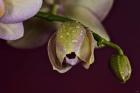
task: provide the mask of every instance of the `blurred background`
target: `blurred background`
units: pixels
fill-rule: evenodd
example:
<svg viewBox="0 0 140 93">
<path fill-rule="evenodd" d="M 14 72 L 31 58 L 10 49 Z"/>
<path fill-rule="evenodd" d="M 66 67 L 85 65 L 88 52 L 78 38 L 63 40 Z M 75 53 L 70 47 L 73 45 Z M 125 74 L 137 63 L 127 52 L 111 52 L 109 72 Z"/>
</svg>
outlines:
<svg viewBox="0 0 140 93">
<path fill-rule="evenodd" d="M 22 50 L 13 48 L 9 46 L 2 40 L 0 40 L 0 93 L 140 93 L 140 61 L 139 63 L 140 57 L 140 4 L 140 0 L 115 0 L 114 6 L 112 10 L 108 16 L 103 23 L 109 34 L 112 40 L 113 41 L 118 44 L 124 49 L 130 60 L 132 65 L 133 71 L 131 79 L 125 84 L 121 84 L 112 73 L 109 68 L 108 65 L 110 57 L 114 51 L 108 48 L 96 49 L 95 54 L 96 60 L 94 65 L 88 70 L 83 69 L 83 67 L 79 65 L 76 66 L 68 72 L 64 74 L 60 74 L 52 70 L 52 67 L 49 61 L 46 49 L 47 44 L 43 46 L 36 49 L 32 49 Z"/>
</svg>

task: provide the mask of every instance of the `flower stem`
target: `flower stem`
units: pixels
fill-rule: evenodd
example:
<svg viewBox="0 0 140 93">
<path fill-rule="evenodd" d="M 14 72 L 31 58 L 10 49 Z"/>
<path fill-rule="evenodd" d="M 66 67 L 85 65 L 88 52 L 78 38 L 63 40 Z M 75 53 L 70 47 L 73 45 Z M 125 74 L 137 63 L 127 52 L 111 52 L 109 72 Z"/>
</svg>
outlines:
<svg viewBox="0 0 140 93">
<path fill-rule="evenodd" d="M 108 46 L 113 48 L 117 50 L 118 54 L 123 55 L 124 55 L 123 50 L 120 48 L 121 47 L 116 44 L 112 42 L 108 41 L 105 40 L 103 43 Z"/>
<path fill-rule="evenodd" d="M 39 12 L 36 16 L 36 17 L 47 20 L 47 21 L 54 22 L 54 21 L 61 22 L 73 21 L 75 21 L 67 17 L 57 15 L 50 13 Z"/>
<path fill-rule="evenodd" d="M 51 21 L 51 22 L 55 21 L 60 22 L 75 21 L 75 20 L 72 19 L 67 17 L 61 16 L 55 14 L 49 13 L 39 12 L 36 16 L 36 17 L 47 20 L 47 21 Z M 103 38 L 94 32 L 93 31 L 93 35 L 95 39 L 98 43 L 99 47 L 101 45 L 105 45 L 110 47 L 116 49 L 118 54 L 123 55 L 124 54 L 122 49 L 116 44 L 110 41 L 108 41 Z"/>
<path fill-rule="evenodd" d="M 122 49 L 121 48 L 121 47 L 114 43 L 110 41 L 108 41 L 103 38 L 97 34 L 93 32 L 93 35 L 98 44 L 98 46 L 102 45 L 100 46 L 104 45 L 108 46 L 112 48 L 116 49 L 118 54 L 123 55 L 124 54 Z"/>
</svg>

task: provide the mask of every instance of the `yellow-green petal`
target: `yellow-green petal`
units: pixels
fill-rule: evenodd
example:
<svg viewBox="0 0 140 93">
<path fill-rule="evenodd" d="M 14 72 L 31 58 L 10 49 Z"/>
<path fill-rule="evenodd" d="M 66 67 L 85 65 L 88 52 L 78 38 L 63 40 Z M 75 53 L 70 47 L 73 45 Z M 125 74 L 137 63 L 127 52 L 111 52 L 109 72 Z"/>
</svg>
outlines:
<svg viewBox="0 0 140 93">
<path fill-rule="evenodd" d="M 70 53 L 75 52 L 76 55 L 78 55 L 80 51 L 79 51 L 84 40 L 86 33 L 86 31 L 82 25 L 76 22 L 66 22 L 62 24 L 58 29 L 58 30 L 56 34 L 56 52 L 57 56 L 61 63 L 62 61 L 63 63 L 64 57 L 68 54 L 72 54 Z"/>
<path fill-rule="evenodd" d="M 64 66 L 63 67 L 62 62 L 61 63 L 57 57 L 56 52 L 56 47 L 55 49 L 56 43 L 56 33 L 54 33 L 51 37 L 48 43 L 48 49 L 47 47 L 48 53 L 48 54 L 51 64 L 53 68 L 53 70 L 55 70 L 60 73 L 64 73 L 68 71 L 73 67 L 71 66 Z"/>
</svg>

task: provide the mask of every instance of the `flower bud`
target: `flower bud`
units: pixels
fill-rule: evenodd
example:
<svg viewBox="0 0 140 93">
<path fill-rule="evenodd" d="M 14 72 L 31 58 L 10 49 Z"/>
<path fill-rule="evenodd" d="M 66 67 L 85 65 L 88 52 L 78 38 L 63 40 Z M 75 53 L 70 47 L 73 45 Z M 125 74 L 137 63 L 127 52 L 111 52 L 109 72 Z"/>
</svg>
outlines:
<svg viewBox="0 0 140 93">
<path fill-rule="evenodd" d="M 93 63 L 94 59 L 94 53 L 93 55 L 94 47 L 94 39 L 92 33 L 84 28 L 80 23 L 76 22 L 65 22 L 59 27 L 57 32 L 52 35 L 48 43 L 48 52 L 49 58 L 54 70 L 56 70 L 61 73 L 67 72 L 71 67 L 75 65 L 81 61 L 83 62 L 85 68 L 88 69 L 91 64 Z"/>
<path fill-rule="evenodd" d="M 111 60 L 111 67 L 117 77 L 124 83 L 128 80 L 129 80 L 129 79 L 131 75 L 131 71 L 132 73 L 131 68 L 131 67 L 128 57 L 124 55 L 116 55 L 112 57 Z"/>
</svg>

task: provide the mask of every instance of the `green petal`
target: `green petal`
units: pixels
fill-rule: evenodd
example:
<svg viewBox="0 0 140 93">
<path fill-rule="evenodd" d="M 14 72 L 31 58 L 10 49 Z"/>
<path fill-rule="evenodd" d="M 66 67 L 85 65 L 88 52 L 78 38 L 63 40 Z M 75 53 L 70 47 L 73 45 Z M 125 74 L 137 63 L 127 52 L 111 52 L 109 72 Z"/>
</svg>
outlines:
<svg viewBox="0 0 140 93">
<path fill-rule="evenodd" d="M 65 58 L 67 54 L 71 54 L 73 52 L 77 55 L 79 52 L 81 46 L 84 40 L 86 33 L 86 31 L 81 24 L 73 22 L 66 22 L 62 24 L 59 28 L 56 35 L 56 53 L 58 57 L 58 58 L 60 61 L 61 63 L 64 59 L 64 56 Z"/>
</svg>

